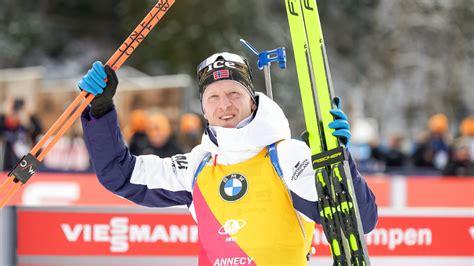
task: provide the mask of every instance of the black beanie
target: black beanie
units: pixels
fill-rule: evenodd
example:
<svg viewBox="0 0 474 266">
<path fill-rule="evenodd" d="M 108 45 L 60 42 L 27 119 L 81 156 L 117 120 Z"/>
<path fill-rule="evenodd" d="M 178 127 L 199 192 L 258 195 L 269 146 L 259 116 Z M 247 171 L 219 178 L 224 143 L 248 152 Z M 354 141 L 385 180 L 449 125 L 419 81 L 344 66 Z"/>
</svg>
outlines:
<svg viewBox="0 0 474 266">
<path fill-rule="evenodd" d="M 255 92 L 253 86 L 253 82 L 250 67 L 246 58 L 240 56 L 235 54 L 225 52 L 223 53 L 218 53 L 211 56 L 204 60 L 198 67 L 197 72 L 200 96 L 200 100 L 202 101 L 202 96 L 207 86 L 216 81 L 223 80 L 233 80 L 238 82 L 246 88 L 253 101 L 255 102 Z"/>
</svg>

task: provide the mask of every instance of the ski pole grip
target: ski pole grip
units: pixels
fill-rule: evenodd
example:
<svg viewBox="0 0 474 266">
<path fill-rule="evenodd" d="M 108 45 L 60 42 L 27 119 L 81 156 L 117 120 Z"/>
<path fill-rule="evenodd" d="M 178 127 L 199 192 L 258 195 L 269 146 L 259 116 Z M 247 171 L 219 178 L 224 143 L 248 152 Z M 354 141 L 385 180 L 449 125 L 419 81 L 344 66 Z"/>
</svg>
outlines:
<svg viewBox="0 0 474 266">
<path fill-rule="evenodd" d="M 263 69 L 264 66 L 268 65 L 268 66 L 273 62 L 278 62 L 279 66 L 282 70 L 286 68 L 286 52 L 284 47 L 280 47 L 273 50 L 265 51 L 259 53 L 258 58 L 259 56 L 258 65 L 259 69 Z"/>
<path fill-rule="evenodd" d="M 253 53 L 258 57 L 258 62 L 257 67 L 261 70 L 266 66 L 270 66 L 272 61 L 273 62 L 278 62 L 279 66 L 282 70 L 286 68 L 286 51 L 285 47 L 282 47 L 267 51 L 257 52 L 259 51 L 248 42 L 243 39 L 240 39 L 240 42 L 245 46 Z"/>
</svg>

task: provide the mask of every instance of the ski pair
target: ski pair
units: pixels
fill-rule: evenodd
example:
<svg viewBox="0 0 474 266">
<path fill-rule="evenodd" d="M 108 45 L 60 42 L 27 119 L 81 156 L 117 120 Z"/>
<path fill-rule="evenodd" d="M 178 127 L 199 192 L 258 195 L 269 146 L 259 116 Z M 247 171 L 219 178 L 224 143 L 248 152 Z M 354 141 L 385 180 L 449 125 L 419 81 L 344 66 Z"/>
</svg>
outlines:
<svg viewBox="0 0 474 266">
<path fill-rule="evenodd" d="M 2 208 L 9 200 L 31 177 L 35 173 L 41 162 L 57 142 L 61 138 L 83 111 L 90 103 L 94 99 L 94 95 L 86 92 L 82 91 L 55 122 L 28 154 L 21 158 L 13 170 L 8 174 L 8 178 L 0 185 L 0 208 Z M 159 0 L 152 9 L 128 37 L 115 52 L 105 64 L 117 71 L 140 44 L 153 28 L 169 9 L 176 0 Z"/>
<path fill-rule="evenodd" d="M 293 47 L 298 78 L 307 130 L 308 143 L 311 149 L 313 166 L 315 171 L 316 187 L 318 195 L 318 205 L 323 229 L 331 249 L 334 265 L 370 265 L 367 249 L 349 167 L 346 147 L 331 134 L 335 131 L 326 126 L 334 119 L 329 111 L 334 106 L 339 106 L 339 98 L 333 98 L 334 94 L 319 17 L 316 0 L 284 0 L 287 13 Z"/>
</svg>

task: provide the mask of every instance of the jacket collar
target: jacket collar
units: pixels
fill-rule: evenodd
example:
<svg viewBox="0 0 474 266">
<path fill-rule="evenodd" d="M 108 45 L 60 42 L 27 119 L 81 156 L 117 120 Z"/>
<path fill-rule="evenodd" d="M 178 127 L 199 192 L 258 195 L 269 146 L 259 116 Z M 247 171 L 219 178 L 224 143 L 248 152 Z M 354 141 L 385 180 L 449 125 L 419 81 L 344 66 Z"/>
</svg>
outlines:
<svg viewBox="0 0 474 266">
<path fill-rule="evenodd" d="M 254 113 L 253 119 L 246 125 L 240 128 L 229 128 L 217 127 L 207 128 L 202 140 L 202 148 L 207 151 L 213 153 L 231 152 L 260 150 L 266 146 L 282 139 L 290 138 L 291 134 L 288 121 L 281 108 L 272 100 L 263 94 L 257 92 L 257 109 Z"/>
</svg>

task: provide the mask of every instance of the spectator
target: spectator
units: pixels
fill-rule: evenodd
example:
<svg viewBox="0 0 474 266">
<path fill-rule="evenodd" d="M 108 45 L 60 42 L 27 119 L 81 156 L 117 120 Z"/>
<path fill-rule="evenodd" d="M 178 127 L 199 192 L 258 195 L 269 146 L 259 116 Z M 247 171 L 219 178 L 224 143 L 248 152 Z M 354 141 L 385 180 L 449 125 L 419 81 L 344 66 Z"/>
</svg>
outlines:
<svg viewBox="0 0 474 266">
<path fill-rule="evenodd" d="M 402 150 L 403 140 L 404 140 L 403 136 L 397 135 L 392 135 L 389 139 L 389 145 L 388 149 L 384 155 L 385 163 L 385 164 L 387 168 L 396 167 L 398 168 L 403 167 L 406 165 L 407 157 L 403 151 Z"/>
<path fill-rule="evenodd" d="M 452 151 L 451 158 L 446 168 L 444 169 L 443 174 L 447 175 L 468 176 L 474 176 L 474 117 L 466 117 L 462 122 L 460 126 L 460 135 L 454 142 Z"/>
<path fill-rule="evenodd" d="M 187 113 L 182 115 L 180 119 L 179 138 L 180 143 L 183 147 L 186 152 L 190 152 L 192 148 L 196 146 L 201 143 L 201 137 L 203 133 L 203 122 L 202 118 L 198 115 L 193 113 Z"/>
<path fill-rule="evenodd" d="M 370 153 L 369 157 L 367 161 L 367 165 L 366 170 L 372 172 L 385 172 L 386 168 L 385 163 L 385 159 L 386 151 L 384 146 L 380 144 L 380 140 L 378 138 L 374 138 L 368 142 Z"/>
<path fill-rule="evenodd" d="M 0 115 L 0 139 L 4 139 L 3 169 L 0 170 L 4 170 L 9 171 L 14 168 L 19 159 L 29 152 L 35 142 L 37 137 L 41 132 L 41 125 L 39 119 L 26 108 L 24 99 L 19 98 L 7 102 L 6 114 Z"/>
<path fill-rule="evenodd" d="M 170 123 L 168 118 L 162 114 L 155 114 L 150 117 L 147 121 L 146 130 L 146 135 L 148 139 L 148 144 L 139 155 L 152 154 L 157 155 L 162 158 L 166 157 L 170 157 L 174 155 L 183 153 L 182 149 L 176 141 L 173 135 Z"/>
<path fill-rule="evenodd" d="M 416 146 L 413 158 L 414 165 L 418 167 L 434 168 L 440 170 L 446 166 L 449 158 L 449 146 L 450 142 L 448 132 L 448 118 L 443 114 L 436 114 L 429 119 L 429 131 L 422 134 Z"/>
<path fill-rule="evenodd" d="M 139 155 L 143 154 L 144 149 L 148 146 L 148 140 L 147 136 L 145 132 L 147 120 L 147 114 L 142 109 L 136 109 L 131 114 L 129 126 L 123 131 L 127 132 L 123 134 L 127 137 L 125 137 L 129 144 L 129 149 L 131 153 L 135 155 Z"/>
</svg>

